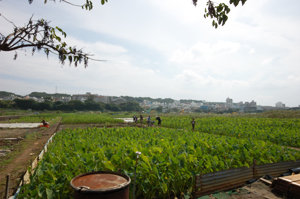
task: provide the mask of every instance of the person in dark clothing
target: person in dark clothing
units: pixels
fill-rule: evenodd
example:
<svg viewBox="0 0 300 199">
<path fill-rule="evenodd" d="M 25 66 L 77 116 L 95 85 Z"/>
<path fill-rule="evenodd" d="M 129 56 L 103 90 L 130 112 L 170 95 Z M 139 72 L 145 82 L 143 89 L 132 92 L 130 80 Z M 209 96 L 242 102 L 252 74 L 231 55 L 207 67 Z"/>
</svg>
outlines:
<svg viewBox="0 0 300 199">
<path fill-rule="evenodd" d="M 143 117 L 144 116 L 140 115 L 140 120 L 141 126 L 143 123 Z"/>
<path fill-rule="evenodd" d="M 192 130 L 194 131 L 194 128 L 196 123 L 194 119 L 194 117 L 191 122 L 192 126 Z"/>
<path fill-rule="evenodd" d="M 134 114 L 133 119 L 133 121 L 136 122 L 136 116 Z"/>
<path fill-rule="evenodd" d="M 158 120 L 158 126 L 162 125 L 161 124 L 161 118 L 158 116 L 156 116 L 156 120 Z"/>
<path fill-rule="evenodd" d="M 151 127 L 151 119 L 150 114 L 147 119 L 148 128 L 150 125 Z"/>
</svg>

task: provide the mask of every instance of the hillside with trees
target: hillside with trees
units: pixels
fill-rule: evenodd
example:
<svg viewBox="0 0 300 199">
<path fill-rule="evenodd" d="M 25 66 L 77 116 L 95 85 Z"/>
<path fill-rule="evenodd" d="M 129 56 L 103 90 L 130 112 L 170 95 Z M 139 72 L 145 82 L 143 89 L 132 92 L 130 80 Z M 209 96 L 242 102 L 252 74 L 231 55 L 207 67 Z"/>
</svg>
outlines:
<svg viewBox="0 0 300 199">
<path fill-rule="evenodd" d="M 59 93 L 49 94 L 45 92 L 33 92 L 28 95 L 31 97 L 42 98 L 53 97 L 57 98 L 62 97 L 71 97 L 71 95 L 67 94 L 63 94 Z"/>
</svg>

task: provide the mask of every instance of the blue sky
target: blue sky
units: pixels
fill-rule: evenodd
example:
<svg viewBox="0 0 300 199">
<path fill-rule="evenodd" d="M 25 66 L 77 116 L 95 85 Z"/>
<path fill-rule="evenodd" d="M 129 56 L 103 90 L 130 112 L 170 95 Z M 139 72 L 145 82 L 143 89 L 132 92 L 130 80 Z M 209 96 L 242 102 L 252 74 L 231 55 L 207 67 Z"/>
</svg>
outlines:
<svg viewBox="0 0 300 199">
<path fill-rule="evenodd" d="M 300 2 L 296 0 L 285 1 L 273 0 L 247 1 L 244 6 L 232 7 L 229 15 L 229 19 L 225 26 L 214 29 L 211 25 L 212 20 L 203 18 L 205 4 L 205 0 L 200 1 L 197 7 L 192 6 L 192 0 L 148 0 L 144 1 L 136 0 L 127 1 L 121 0 L 109 0 L 103 7 L 98 0 L 93 0 L 94 8 L 90 12 L 62 3 L 49 1 L 46 5 L 40 0 L 36 0 L 30 5 L 25 0 L 1 0 L 0 13 L 13 22 L 18 26 L 25 24 L 33 13 L 35 19 L 43 18 L 51 21 L 50 25 L 62 28 L 67 34 L 66 42 L 71 46 L 84 47 L 85 51 L 95 54 L 94 58 L 108 60 L 104 62 L 89 62 L 88 69 L 81 65 L 76 68 L 67 64 L 61 67 L 56 56 L 50 56 L 48 60 L 45 54 L 41 52 L 31 56 L 30 49 L 26 51 L 19 51 L 17 60 L 13 60 L 14 52 L 0 52 L 0 90 L 8 91 L 24 95 L 34 91 L 54 93 L 56 86 L 59 93 L 78 94 L 90 92 L 102 95 L 145 97 L 160 98 L 189 99 L 224 102 L 228 96 L 235 102 L 255 101 L 260 105 L 269 105 L 274 106 L 276 102 L 282 102 L 291 107 L 300 105 L 300 67 L 298 62 L 300 53 L 300 26 L 299 21 L 300 15 L 296 8 L 300 6 Z M 13 29 L 10 23 L 0 18 L 0 32 L 7 36 Z M 74 0 L 73 3 L 82 4 L 83 0 Z"/>
</svg>

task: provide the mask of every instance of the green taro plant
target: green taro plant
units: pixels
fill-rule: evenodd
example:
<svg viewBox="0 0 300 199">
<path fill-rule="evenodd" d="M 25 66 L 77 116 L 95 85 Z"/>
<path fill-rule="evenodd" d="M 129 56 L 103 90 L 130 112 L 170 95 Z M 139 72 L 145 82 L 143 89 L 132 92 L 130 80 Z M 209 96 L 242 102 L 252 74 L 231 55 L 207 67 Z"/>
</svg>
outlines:
<svg viewBox="0 0 300 199">
<path fill-rule="evenodd" d="M 250 138 L 241 138 L 203 133 L 196 131 L 156 128 L 131 128 L 111 128 L 107 129 L 91 128 L 82 129 L 64 130 L 56 134 L 51 145 L 36 169 L 30 178 L 31 182 L 23 187 L 20 194 L 20 198 L 73 198 L 73 191 L 69 184 L 72 178 L 80 174 L 92 171 L 116 171 L 124 173 L 133 178 L 134 169 L 136 160 L 136 151 L 142 151 L 137 169 L 136 198 L 150 199 L 155 198 L 170 198 L 176 196 L 178 197 L 182 193 L 192 192 L 195 181 L 195 175 L 207 173 L 245 166 L 249 166 L 253 163 L 253 159 L 257 160 L 257 164 L 261 164 L 300 159 L 300 151 L 290 149 L 276 145 L 268 141 L 262 141 Z"/>
</svg>

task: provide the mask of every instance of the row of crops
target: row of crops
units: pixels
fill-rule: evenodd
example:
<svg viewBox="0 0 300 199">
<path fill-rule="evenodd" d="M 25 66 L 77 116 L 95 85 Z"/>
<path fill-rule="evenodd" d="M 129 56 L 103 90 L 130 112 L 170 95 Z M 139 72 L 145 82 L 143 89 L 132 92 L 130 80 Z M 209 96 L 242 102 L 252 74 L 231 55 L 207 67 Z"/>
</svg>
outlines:
<svg viewBox="0 0 300 199">
<path fill-rule="evenodd" d="M 100 123 L 104 124 L 117 123 L 123 123 L 123 120 L 118 119 L 114 119 L 112 115 L 105 114 L 101 114 L 81 113 L 58 113 L 60 114 L 53 113 L 49 113 L 47 114 L 33 115 L 27 116 L 23 116 L 18 119 L 14 119 L 5 122 L 14 123 L 33 123 L 40 122 L 44 119 L 46 121 L 50 121 L 54 118 L 60 117 L 62 118 L 61 123 L 64 124 L 91 124 L 91 123 L 95 124 Z"/>
<path fill-rule="evenodd" d="M 69 183 L 71 179 L 80 174 L 92 171 L 104 170 L 117 171 L 127 174 L 133 179 L 133 175 L 136 157 L 135 152 L 142 151 L 137 170 L 137 185 L 136 194 L 137 198 L 168 198 L 171 196 L 178 195 L 182 192 L 192 192 L 194 182 L 194 175 L 251 165 L 254 159 L 260 164 L 279 162 L 300 159 L 300 151 L 289 149 L 272 143 L 268 141 L 262 141 L 251 137 L 245 138 L 241 138 L 203 133 L 196 131 L 156 128 L 112 128 L 108 129 L 88 128 L 84 129 L 65 130 L 59 133 L 54 137 L 54 141 L 31 178 L 31 183 L 22 187 L 20 198 L 73 198 L 73 191 L 70 187 Z"/>
<path fill-rule="evenodd" d="M 195 119 L 196 123 L 195 130 L 208 133 L 222 135 L 255 139 L 267 141 L 270 141 L 277 144 L 287 146 L 300 147 L 300 119 L 257 118 L 233 117 L 204 117 Z M 169 117 L 171 116 L 163 118 L 162 126 L 166 127 L 182 129 L 191 129 L 191 117 L 184 116 L 182 117 Z"/>
</svg>

